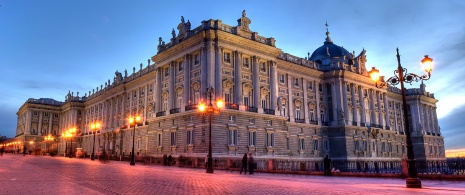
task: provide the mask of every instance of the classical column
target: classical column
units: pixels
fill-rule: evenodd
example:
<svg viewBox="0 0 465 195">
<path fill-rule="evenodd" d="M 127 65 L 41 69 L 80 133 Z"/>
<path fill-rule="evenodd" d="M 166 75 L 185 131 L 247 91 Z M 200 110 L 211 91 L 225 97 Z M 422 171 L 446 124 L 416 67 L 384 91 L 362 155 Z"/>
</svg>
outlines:
<svg viewBox="0 0 465 195">
<path fill-rule="evenodd" d="M 349 110 L 347 98 L 347 82 L 343 82 L 342 85 L 342 100 L 344 115 L 345 124 L 348 125 L 347 122 L 348 124 L 349 116 Z"/>
<path fill-rule="evenodd" d="M 155 112 L 160 112 L 162 107 L 162 100 L 161 96 L 162 86 L 162 68 L 160 67 L 159 66 L 156 70 L 156 80 L 154 93 L 155 99 L 154 97 L 155 105 Z M 123 101 L 124 102 L 125 102 L 124 98 Z M 123 109 L 124 111 L 124 108 Z"/>
<path fill-rule="evenodd" d="M 190 81 L 191 80 L 190 78 L 192 62 L 192 55 L 188 54 L 187 53 L 184 57 L 184 61 L 185 63 L 183 75 L 184 76 L 183 85 L 184 89 L 183 90 L 183 102 L 184 106 L 181 107 L 181 111 L 185 111 L 185 106 L 190 104 L 189 103 L 191 91 L 190 86 L 191 88 Z"/>
<path fill-rule="evenodd" d="M 437 134 L 441 134 L 440 129 L 438 123 L 437 112 L 437 108 L 435 107 L 433 107 L 433 114 L 434 128 Z"/>
<path fill-rule="evenodd" d="M 376 100 L 378 104 L 377 105 L 378 110 L 379 112 L 377 118 L 378 118 L 377 122 L 378 120 L 378 125 L 384 126 L 383 121 L 383 109 L 381 107 L 382 104 L 381 99 L 380 97 L 382 96 L 382 92 L 380 91 L 378 91 L 374 94 L 376 94 Z"/>
<path fill-rule="evenodd" d="M 26 113 L 26 122 L 25 127 L 24 134 L 30 134 L 32 129 L 31 128 L 32 116 L 32 112 L 29 110 L 27 110 Z"/>
<path fill-rule="evenodd" d="M 238 51 L 234 51 L 236 52 L 233 52 L 234 58 L 234 93 L 235 103 L 239 105 L 241 105 L 243 104 L 242 95 L 242 84 L 241 80 L 242 75 L 241 68 L 241 57 Z"/>
<path fill-rule="evenodd" d="M 374 101 L 374 95 L 375 91 L 373 89 L 369 89 L 368 92 L 370 103 L 370 121 L 371 125 L 370 126 L 376 122 L 376 115 Z"/>
<path fill-rule="evenodd" d="M 53 113 L 49 113 L 49 121 L 48 125 L 49 123 L 48 132 L 45 134 L 51 134 L 52 130 L 53 120 L 52 116 L 53 118 Z"/>
<path fill-rule="evenodd" d="M 121 126 L 120 123 L 120 117 L 118 116 L 119 110 L 119 96 L 121 95 L 117 95 L 116 97 L 115 95 L 115 106 L 114 104 L 115 108 L 115 127 L 118 128 Z"/>
<path fill-rule="evenodd" d="M 270 99 L 270 109 L 275 110 L 275 114 L 278 114 L 278 112 L 276 108 L 277 104 L 278 90 L 277 69 L 277 65 L 275 61 L 270 61 Z"/>
<path fill-rule="evenodd" d="M 321 109 L 320 106 L 320 94 L 319 90 L 320 84 L 317 84 L 316 80 L 315 82 L 314 80 L 313 84 L 315 91 L 316 109 L 315 118 L 317 119 L 318 125 L 322 126 L 322 122 L 320 116 Z"/>
<path fill-rule="evenodd" d="M 220 98 L 223 99 L 223 94 L 222 96 L 223 91 L 222 86 L 222 76 L 221 55 L 221 48 L 217 45 L 215 45 L 215 66 L 215 75 L 214 79 L 215 93 L 216 99 Z"/>
<path fill-rule="evenodd" d="M 145 84 L 144 95 L 145 95 L 144 98 L 144 124 L 145 126 L 145 121 L 147 121 L 148 117 L 147 107 L 148 105 L 148 100 L 149 92 L 148 87 L 149 89 L 149 84 Z"/>
<path fill-rule="evenodd" d="M 358 111 L 356 100 L 356 96 L 355 91 L 356 87 L 355 84 L 350 84 L 351 95 L 352 99 L 351 98 L 352 102 L 353 111 L 352 109 L 353 120 L 351 121 L 355 122 L 359 122 L 358 116 L 358 112 L 357 109 Z M 357 124 L 354 125 L 357 126 Z M 360 103 L 360 100 L 359 101 Z"/>
<path fill-rule="evenodd" d="M 171 114 L 168 112 L 175 107 L 174 104 L 176 101 L 175 82 L 175 76 L 176 66 L 177 62 L 173 61 L 171 61 L 169 69 L 170 69 L 169 73 L 168 88 L 168 106 L 166 111 L 166 115 L 167 115 Z"/>
<path fill-rule="evenodd" d="M 200 99 L 202 99 L 206 98 L 206 89 L 208 86 L 207 82 L 207 78 L 208 74 L 207 69 L 208 64 L 207 59 L 207 50 L 208 44 L 204 47 L 201 49 L 201 77 L 200 94 Z"/>
<path fill-rule="evenodd" d="M 209 41 L 208 43 L 207 41 L 207 52 L 206 56 L 207 60 L 207 85 L 204 87 L 215 87 L 215 65 L 216 67 L 215 58 L 215 49 L 213 45 L 213 42 Z M 215 91 L 216 93 L 216 90 Z"/>
<path fill-rule="evenodd" d="M 359 91 L 359 100 L 361 108 L 361 117 L 360 122 L 365 124 L 366 126 L 366 115 L 365 100 L 366 96 L 365 98 L 363 91 L 364 90 L 362 86 L 360 86 Z"/>
<path fill-rule="evenodd" d="M 303 97 L 304 119 L 306 124 L 309 124 L 309 116 L 308 99 L 308 94 L 307 90 L 308 90 L 307 82 L 306 80 L 302 78 Z"/>
<path fill-rule="evenodd" d="M 288 73 L 287 75 L 288 83 L 287 81 L 288 92 L 288 114 L 290 123 L 295 121 L 294 116 L 294 110 L 293 103 L 294 105 L 293 97 L 292 92 L 293 94 L 292 85 L 292 79 L 290 75 Z"/>
<path fill-rule="evenodd" d="M 392 101 L 392 104 L 394 112 L 393 111 L 394 117 L 394 123 L 396 132 L 399 134 L 400 130 L 398 123 L 397 111 L 396 107 L 397 103 L 398 102 Z"/>
<path fill-rule="evenodd" d="M 333 120 L 331 121 L 332 125 L 334 125 L 338 124 L 338 108 L 337 91 L 337 87 L 340 87 L 335 83 L 334 82 L 329 85 L 331 85 L 331 89 L 332 107 L 332 118 Z"/>
<path fill-rule="evenodd" d="M 39 117 L 38 133 L 38 135 L 42 135 L 42 116 L 43 118 L 42 114 L 43 115 L 42 111 L 38 111 Z"/>
<path fill-rule="evenodd" d="M 253 56 L 252 58 L 253 64 L 252 62 L 253 69 L 252 73 L 253 97 L 253 101 L 252 105 L 257 108 L 261 108 L 260 101 L 260 89 L 259 70 L 259 57 L 255 56 Z"/>
<path fill-rule="evenodd" d="M 121 116 L 120 119 L 121 123 L 119 124 L 124 125 L 125 125 L 125 122 L 124 122 L 126 118 L 125 114 L 125 110 L 127 109 L 125 109 L 127 98 L 128 97 L 126 97 L 128 93 L 127 92 L 123 92 L 121 95 L 122 101 L 121 111 L 119 112 L 121 112 Z"/>
<path fill-rule="evenodd" d="M 387 93 L 383 93 L 383 98 L 384 108 L 385 116 L 384 114 L 385 120 L 384 126 L 386 126 L 384 127 L 390 126 L 390 122 L 389 109 L 387 97 Z M 390 130 L 392 130 L 391 128 Z"/>
</svg>

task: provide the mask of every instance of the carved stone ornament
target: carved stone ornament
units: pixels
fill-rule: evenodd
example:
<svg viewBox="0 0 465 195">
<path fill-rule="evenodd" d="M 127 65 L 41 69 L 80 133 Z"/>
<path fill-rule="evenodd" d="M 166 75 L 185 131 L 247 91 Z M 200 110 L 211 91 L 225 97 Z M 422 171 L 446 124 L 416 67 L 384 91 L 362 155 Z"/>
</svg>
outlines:
<svg viewBox="0 0 465 195">
<path fill-rule="evenodd" d="M 227 79 L 223 80 L 223 84 L 222 82 L 223 87 L 225 90 L 228 89 L 232 88 L 234 85 L 235 84 L 231 81 Z"/>
<path fill-rule="evenodd" d="M 162 99 L 165 101 L 169 100 L 168 99 L 169 92 L 168 94 L 168 92 L 164 92 L 162 95 Z"/>
<path fill-rule="evenodd" d="M 200 89 L 200 82 L 196 81 L 198 82 L 193 83 L 192 86 L 191 86 L 194 91 L 199 91 Z"/>
<path fill-rule="evenodd" d="M 300 100 L 296 100 L 295 99 L 294 104 L 296 107 L 300 107 L 302 105 L 302 101 Z"/>
<path fill-rule="evenodd" d="M 311 101 L 308 105 L 309 108 L 311 109 L 315 109 L 316 105 L 312 102 Z"/>
<path fill-rule="evenodd" d="M 254 88 L 249 84 L 245 83 L 244 85 L 243 83 L 243 94 L 247 94 Z"/>
<path fill-rule="evenodd" d="M 177 96 L 181 96 L 183 93 L 183 88 L 182 87 L 178 87 L 176 90 L 176 92 Z"/>
<path fill-rule="evenodd" d="M 268 95 L 270 91 L 269 92 L 268 88 L 264 87 L 261 87 L 260 91 L 261 95 L 262 98 L 266 97 Z"/>
</svg>

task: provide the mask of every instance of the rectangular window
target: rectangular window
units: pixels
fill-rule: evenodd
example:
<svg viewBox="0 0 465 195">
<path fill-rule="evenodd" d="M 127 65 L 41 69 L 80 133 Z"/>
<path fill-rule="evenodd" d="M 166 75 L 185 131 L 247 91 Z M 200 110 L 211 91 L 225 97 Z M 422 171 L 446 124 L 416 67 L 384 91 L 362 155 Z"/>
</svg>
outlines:
<svg viewBox="0 0 465 195">
<path fill-rule="evenodd" d="M 249 58 L 244 58 L 243 61 L 243 67 L 245 68 L 249 68 Z"/>
<path fill-rule="evenodd" d="M 301 111 L 299 110 L 295 110 L 295 114 L 296 114 L 295 118 L 300 119 L 301 119 Z"/>
<path fill-rule="evenodd" d="M 386 152 L 385 143 L 386 142 L 382 142 L 381 145 L 381 150 L 382 152 Z"/>
<path fill-rule="evenodd" d="M 301 139 L 300 137 L 299 142 L 299 150 L 305 150 L 305 144 L 304 139 Z"/>
<path fill-rule="evenodd" d="M 195 54 L 194 57 L 194 61 L 195 59 L 194 64 L 197 65 L 200 63 L 200 55 L 199 54 Z"/>
<path fill-rule="evenodd" d="M 285 79 L 283 74 L 279 74 L 279 79 L 280 83 L 285 83 Z"/>
<path fill-rule="evenodd" d="M 244 97 L 244 102 L 243 102 L 245 106 L 249 106 L 249 97 Z"/>
<path fill-rule="evenodd" d="M 308 90 L 312 91 L 313 89 L 313 84 L 314 83 L 310 82 L 308 83 L 307 84 Z"/>
<path fill-rule="evenodd" d="M 322 84 L 319 84 L 318 87 L 319 92 L 322 93 L 323 92 L 323 88 Z"/>
<path fill-rule="evenodd" d="M 262 72 L 266 72 L 266 63 L 265 62 L 261 62 L 260 65 L 260 71 Z"/>
<path fill-rule="evenodd" d="M 224 62 L 229 63 L 231 62 L 231 54 L 229 53 L 224 53 Z"/>
<path fill-rule="evenodd" d="M 250 132 L 249 133 L 249 146 L 256 146 L 256 131 L 252 131 Z"/>
<path fill-rule="evenodd" d="M 234 122 L 235 120 L 235 116 L 229 116 L 229 120 L 230 122 Z"/>
<path fill-rule="evenodd" d="M 329 145 L 329 141 L 328 140 L 324 140 L 324 143 L 325 151 L 329 151 L 330 149 Z"/>
<path fill-rule="evenodd" d="M 274 133 L 267 133 L 266 142 L 266 146 L 269 147 L 274 147 Z"/>
<path fill-rule="evenodd" d="M 231 101 L 231 94 L 229 93 L 225 93 L 224 95 L 224 99 L 225 103 L 230 103 Z"/>
<path fill-rule="evenodd" d="M 158 145 L 156 146 L 162 146 L 162 134 L 158 134 Z"/>
<path fill-rule="evenodd" d="M 237 144 L 237 130 L 229 130 L 229 145 L 232 146 L 236 146 Z"/>
<path fill-rule="evenodd" d="M 319 146 L 319 141 L 317 140 L 313 140 L 313 150 L 316 151 L 319 149 L 318 144 Z"/>
<path fill-rule="evenodd" d="M 359 149 L 359 141 L 358 140 L 354 140 L 354 147 L 355 151 L 358 151 Z"/>
<path fill-rule="evenodd" d="M 266 125 L 268 126 L 272 126 L 272 120 L 266 120 Z"/>
<path fill-rule="evenodd" d="M 176 132 L 172 132 L 170 133 L 171 137 L 170 142 L 171 140 L 171 146 L 176 146 L 177 145 L 176 138 Z"/>
<path fill-rule="evenodd" d="M 287 150 L 290 150 L 290 141 L 289 137 L 286 137 L 286 144 Z"/>
<path fill-rule="evenodd" d="M 187 131 L 187 136 L 186 134 L 187 138 L 186 143 L 189 145 L 193 145 L 193 134 L 192 130 L 188 130 L 190 131 Z"/>
<path fill-rule="evenodd" d="M 169 76 L 169 68 L 167 67 L 168 68 L 164 68 L 164 74 L 165 72 L 164 76 L 167 77 Z"/>
<path fill-rule="evenodd" d="M 294 79 L 294 84 L 295 86 L 299 86 L 299 79 L 297 78 Z"/>
<path fill-rule="evenodd" d="M 178 67 L 178 72 L 182 72 L 184 67 L 183 62 L 179 62 Z"/>
</svg>

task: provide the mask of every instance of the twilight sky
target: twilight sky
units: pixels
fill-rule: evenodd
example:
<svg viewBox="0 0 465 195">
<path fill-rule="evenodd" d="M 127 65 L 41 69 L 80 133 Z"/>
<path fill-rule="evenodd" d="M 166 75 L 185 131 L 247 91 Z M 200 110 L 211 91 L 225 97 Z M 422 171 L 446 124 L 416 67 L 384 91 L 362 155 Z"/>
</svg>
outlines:
<svg viewBox="0 0 465 195">
<path fill-rule="evenodd" d="M 202 20 L 219 19 L 230 26 L 236 26 L 244 8 L 251 21 L 250 29 L 262 36 L 275 38 L 277 47 L 288 53 L 301 57 L 305 57 L 323 44 L 325 37 L 325 21 L 329 24 L 330 35 L 334 43 L 358 54 L 364 47 L 367 51 L 367 69 L 376 66 L 384 76 L 391 77 L 397 66 L 395 48 L 399 47 L 402 65 L 410 72 L 423 74 L 420 61 L 426 53 L 434 59 L 435 66 L 430 80 L 425 82 L 427 90 L 435 95 L 438 100 L 439 123 L 445 140 L 446 149 L 465 149 L 465 93 L 463 75 L 465 75 L 465 11 L 465 1 L 457 0 L 412 0 L 408 1 L 396 0 L 385 1 L 357 0 L 323 1 L 240 0 L 232 1 L 175 1 L 157 2 L 146 0 L 131 1 L 125 0 L 71 0 L 67 1 L 55 0 L 0 0 L 0 67 L 3 72 L 0 84 L 0 134 L 14 138 L 17 120 L 16 113 L 21 105 L 29 98 L 52 98 L 62 102 L 69 89 L 82 95 L 112 79 L 116 70 L 121 72 L 127 69 L 130 74 L 134 65 L 138 69 L 140 63 L 144 63 L 144 67 L 151 56 L 155 55 L 159 36 L 168 43 L 172 28 L 176 28 L 182 16 L 191 22 L 193 28 L 199 26 Z M 418 88 L 420 84 L 416 83 L 409 87 Z"/>
</svg>

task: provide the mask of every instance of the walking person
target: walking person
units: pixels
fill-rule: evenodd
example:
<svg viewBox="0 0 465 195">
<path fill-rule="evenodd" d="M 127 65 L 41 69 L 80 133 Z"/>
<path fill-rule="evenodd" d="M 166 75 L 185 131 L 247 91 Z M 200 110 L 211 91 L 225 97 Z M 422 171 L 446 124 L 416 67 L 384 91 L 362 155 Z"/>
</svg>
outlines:
<svg viewBox="0 0 465 195">
<path fill-rule="evenodd" d="M 253 171 L 255 163 L 253 157 L 252 158 L 252 153 L 249 153 L 248 162 L 248 164 L 249 174 L 253 174 Z"/>
<path fill-rule="evenodd" d="M 324 175 L 326 176 L 330 176 L 331 174 L 331 160 L 327 154 L 326 157 L 325 156 L 323 163 L 324 161 Z"/>
<path fill-rule="evenodd" d="M 247 164 L 248 160 L 247 157 L 247 153 L 245 153 L 242 159 L 242 166 L 240 172 L 240 174 L 242 174 L 242 170 L 244 170 L 245 174 L 247 173 Z"/>
<path fill-rule="evenodd" d="M 205 169 L 207 169 L 208 165 L 208 154 L 205 158 Z"/>
</svg>

